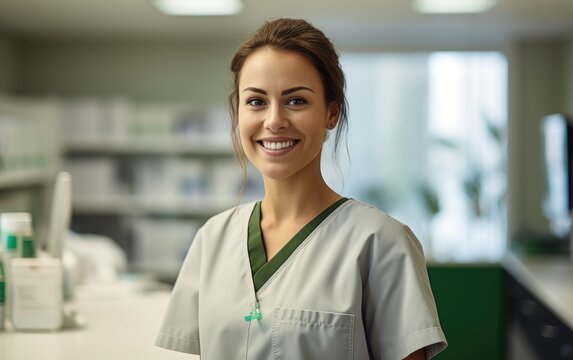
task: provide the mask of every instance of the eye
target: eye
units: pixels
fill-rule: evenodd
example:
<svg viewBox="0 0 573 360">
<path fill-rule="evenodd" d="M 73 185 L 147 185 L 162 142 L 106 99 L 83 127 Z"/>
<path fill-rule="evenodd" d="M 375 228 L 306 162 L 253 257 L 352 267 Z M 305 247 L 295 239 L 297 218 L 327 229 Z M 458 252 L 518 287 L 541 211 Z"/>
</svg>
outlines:
<svg viewBox="0 0 573 360">
<path fill-rule="evenodd" d="M 308 101 L 305 99 L 300 97 L 290 98 L 287 104 L 290 105 L 304 105 L 308 104 Z"/>
<path fill-rule="evenodd" d="M 259 107 L 265 105 L 265 103 L 262 99 L 258 98 L 249 98 L 246 102 L 246 104 L 255 107 Z"/>
</svg>

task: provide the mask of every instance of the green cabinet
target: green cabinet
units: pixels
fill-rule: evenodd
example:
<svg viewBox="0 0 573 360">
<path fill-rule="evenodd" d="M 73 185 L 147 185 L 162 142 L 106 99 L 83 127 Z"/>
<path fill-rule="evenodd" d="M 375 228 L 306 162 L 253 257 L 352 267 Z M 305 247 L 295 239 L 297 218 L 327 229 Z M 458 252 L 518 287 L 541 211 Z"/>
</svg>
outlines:
<svg viewBox="0 0 573 360">
<path fill-rule="evenodd" d="M 431 264 L 427 267 L 442 326 L 449 344 L 443 352 L 434 358 L 438 360 L 461 359 L 467 360 L 478 359 L 496 360 L 504 358 L 505 348 L 504 283 L 504 271 L 499 264 L 477 264 L 473 265 L 445 264 Z"/>
</svg>

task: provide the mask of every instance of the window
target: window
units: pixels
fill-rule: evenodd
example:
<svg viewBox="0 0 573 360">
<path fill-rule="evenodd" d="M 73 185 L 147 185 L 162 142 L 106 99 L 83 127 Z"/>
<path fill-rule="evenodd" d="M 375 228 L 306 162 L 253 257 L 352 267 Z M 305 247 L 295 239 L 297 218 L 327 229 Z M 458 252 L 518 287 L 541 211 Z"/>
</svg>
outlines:
<svg viewBox="0 0 573 360">
<path fill-rule="evenodd" d="M 502 256 L 506 245 L 506 169 L 505 165 L 507 116 L 507 64 L 504 56 L 497 52 L 436 52 L 399 54 L 383 53 L 350 53 L 342 55 L 342 63 L 347 79 L 347 94 L 350 107 L 348 141 L 350 160 L 346 156 L 342 145 L 339 170 L 330 156 L 333 141 L 328 141 L 324 152 L 323 169 L 328 182 L 344 194 L 380 208 L 399 220 L 411 226 L 422 242 L 427 257 L 439 260 L 493 260 Z"/>
</svg>

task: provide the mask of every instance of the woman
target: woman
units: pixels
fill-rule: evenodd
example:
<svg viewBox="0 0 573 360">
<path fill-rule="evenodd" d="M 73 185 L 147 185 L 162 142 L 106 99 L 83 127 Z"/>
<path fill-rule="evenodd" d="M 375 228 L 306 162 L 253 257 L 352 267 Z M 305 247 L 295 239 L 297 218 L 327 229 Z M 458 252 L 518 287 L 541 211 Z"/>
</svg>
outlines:
<svg viewBox="0 0 573 360">
<path fill-rule="evenodd" d="M 200 355 L 205 360 L 248 359 L 423 359 L 432 357 L 447 345 L 440 326 L 420 244 L 409 228 L 380 211 L 339 195 L 328 186 L 321 175 L 320 162 L 322 147 L 327 132 L 337 127 L 336 146 L 346 125 L 345 81 L 335 50 L 323 33 L 302 20 L 279 19 L 265 24 L 239 48 L 230 65 L 236 79 L 230 101 L 235 148 L 244 168 L 244 154 L 262 175 L 265 191 L 263 201 L 238 206 L 211 218 L 197 233 L 177 280 L 157 344 L 166 348 Z"/>
</svg>

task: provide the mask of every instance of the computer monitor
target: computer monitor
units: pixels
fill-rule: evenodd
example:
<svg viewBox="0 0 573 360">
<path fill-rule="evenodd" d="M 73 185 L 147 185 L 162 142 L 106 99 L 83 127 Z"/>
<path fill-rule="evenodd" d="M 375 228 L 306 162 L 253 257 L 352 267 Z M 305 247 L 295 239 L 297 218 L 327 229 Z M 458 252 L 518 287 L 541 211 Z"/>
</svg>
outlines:
<svg viewBox="0 0 573 360">
<path fill-rule="evenodd" d="M 549 221 L 552 234 L 558 237 L 566 237 L 570 234 L 571 229 L 573 202 L 573 123 L 571 118 L 563 114 L 554 114 L 543 117 L 541 128 L 543 144 L 543 158 L 545 170 L 545 195 L 543 205 L 543 210 L 545 215 Z"/>
</svg>

